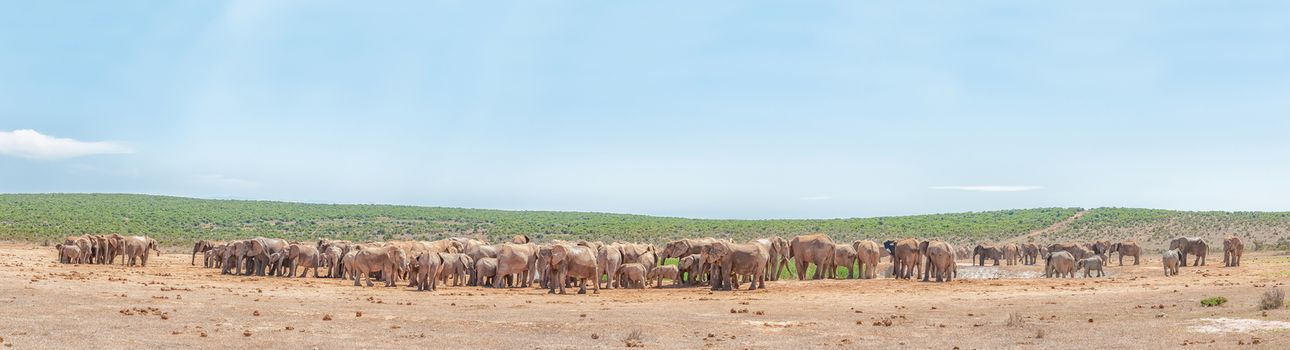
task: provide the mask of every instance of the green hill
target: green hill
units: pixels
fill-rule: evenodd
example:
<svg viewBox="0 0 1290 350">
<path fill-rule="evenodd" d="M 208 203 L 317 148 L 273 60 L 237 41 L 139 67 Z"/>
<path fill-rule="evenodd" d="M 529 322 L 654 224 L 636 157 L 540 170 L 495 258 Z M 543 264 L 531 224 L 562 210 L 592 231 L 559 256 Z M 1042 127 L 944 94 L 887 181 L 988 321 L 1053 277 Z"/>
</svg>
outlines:
<svg viewBox="0 0 1290 350">
<path fill-rule="evenodd" d="M 224 239 L 259 236 L 306 240 L 324 237 L 355 240 L 420 239 L 425 240 L 456 236 L 482 236 L 498 242 L 516 234 L 527 234 L 540 241 L 555 239 L 623 240 L 661 243 L 674 238 L 708 236 L 745 240 L 775 235 L 787 237 L 814 232 L 826 233 L 841 241 L 903 237 L 932 237 L 960 244 L 1009 239 L 1049 227 L 1079 212 L 1080 208 L 1048 208 L 887 217 L 814 220 L 715 220 L 600 213 L 538 211 L 514 211 L 386 205 L 342 205 L 232 200 L 215 200 L 128 194 L 0 194 L 0 239 L 35 242 L 56 241 L 66 236 L 90 233 L 115 233 L 153 236 L 167 246 L 185 245 L 199 238 Z M 1134 238 L 1153 250 L 1167 239 L 1181 235 L 1204 236 L 1217 244 L 1224 234 L 1238 234 L 1257 245 L 1285 247 L 1290 224 L 1290 212 L 1188 212 L 1144 209 L 1100 208 L 1091 210 L 1069 224 L 1031 238 L 1041 244 L 1056 241 Z"/>
<path fill-rule="evenodd" d="M 155 237 L 165 245 L 183 245 L 200 238 L 225 239 L 256 236 L 278 237 L 300 240 L 328 237 L 357 240 L 406 239 L 429 239 L 465 235 L 482 235 L 497 241 L 515 234 L 527 234 L 538 240 L 565 239 L 621 240 L 659 242 L 682 237 L 712 236 L 743 240 L 774 235 L 788 236 L 816 232 L 827 233 L 840 240 L 899 237 L 953 237 L 955 241 L 997 240 L 1048 226 L 1077 212 L 1078 208 L 1053 208 L 870 218 L 815 220 L 712 220 L 597 213 L 536 211 L 512 211 L 384 205 L 340 205 L 231 200 L 214 200 L 130 194 L 2 194 L 0 198 L 0 239 L 40 242 L 87 233 L 145 234 Z"/>
</svg>

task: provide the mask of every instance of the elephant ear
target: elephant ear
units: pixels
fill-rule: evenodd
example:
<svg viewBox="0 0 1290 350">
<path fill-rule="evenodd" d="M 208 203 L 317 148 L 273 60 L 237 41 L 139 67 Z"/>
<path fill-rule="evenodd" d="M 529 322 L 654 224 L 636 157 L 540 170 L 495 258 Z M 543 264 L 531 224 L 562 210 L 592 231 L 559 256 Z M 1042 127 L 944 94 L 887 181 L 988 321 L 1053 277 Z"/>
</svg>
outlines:
<svg viewBox="0 0 1290 350">
<path fill-rule="evenodd" d="M 925 253 L 930 243 L 930 241 L 921 241 L 923 242 L 919 243 L 919 251 Z"/>
</svg>

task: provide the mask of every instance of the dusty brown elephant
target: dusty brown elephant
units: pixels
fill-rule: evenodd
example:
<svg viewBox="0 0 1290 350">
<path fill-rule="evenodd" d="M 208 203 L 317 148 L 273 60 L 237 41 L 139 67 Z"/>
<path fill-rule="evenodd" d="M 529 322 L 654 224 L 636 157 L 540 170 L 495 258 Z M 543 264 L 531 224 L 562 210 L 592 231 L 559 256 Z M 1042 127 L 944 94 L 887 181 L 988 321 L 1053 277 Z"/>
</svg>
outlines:
<svg viewBox="0 0 1290 350">
<path fill-rule="evenodd" d="M 82 260 L 82 253 L 79 246 L 72 244 L 71 245 L 57 244 L 55 247 L 59 254 L 59 263 L 70 264 L 79 264 Z"/>
<path fill-rule="evenodd" d="M 810 278 L 819 280 L 825 276 L 824 270 L 833 262 L 835 243 L 831 238 L 823 234 L 795 236 L 789 243 L 789 258 L 793 259 L 799 280 L 806 280 L 810 264 L 816 265 L 815 274 Z"/>
<path fill-rule="evenodd" d="M 146 267 L 149 250 L 156 252 L 157 256 L 160 256 L 160 252 L 154 239 L 141 236 L 132 236 L 126 238 L 124 246 L 125 253 L 128 260 L 127 266 L 134 266 L 137 260 L 140 266 Z"/>
<path fill-rule="evenodd" d="M 478 244 L 467 247 L 466 254 L 477 264 L 481 259 L 488 258 L 496 259 L 501 245 L 497 245 Z M 470 286 L 483 285 L 478 280 L 473 266 L 471 266 L 470 277 L 467 285 Z"/>
<path fill-rule="evenodd" d="M 340 267 L 341 257 L 343 256 L 342 247 L 331 245 L 324 250 L 320 251 L 319 260 L 319 265 L 327 271 L 327 278 L 335 278 Z"/>
<path fill-rule="evenodd" d="M 1139 261 L 1141 250 L 1137 242 L 1135 241 L 1124 241 L 1122 242 L 1118 242 L 1111 245 L 1110 252 L 1117 253 L 1119 254 L 1119 265 L 1123 265 L 1125 256 L 1133 256 L 1133 265 L 1139 265 Z"/>
<path fill-rule="evenodd" d="M 1040 254 L 1040 245 L 1033 243 L 1025 243 L 1021 245 L 1021 249 L 1023 258 L 1023 265 L 1035 265 Z"/>
<path fill-rule="evenodd" d="M 1057 278 L 1065 277 L 1074 278 L 1074 270 L 1076 259 L 1070 252 L 1063 250 L 1055 250 L 1048 253 L 1045 259 L 1045 277 L 1052 278 L 1055 274 Z"/>
<path fill-rule="evenodd" d="M 837 269 L 844 266 L 847 270 L 847 275 L 843 276 L 842 279 L 848 279 L 855 278 L 858 273 L 856 270 L 858 255 L 853 246 L 849 244 L 835 244 L 834 251 L 834 259 L 824 269 L 826 274 L 825 278 L 837 278 Z"/>
<path fill-rule="evenodd" d="M 876 278 L 878 269 L 878 263 L 882 252 L 884 251 L 878 243 L 867 240 L 858 240 L 851 243 L 852 249 L 856 252 L 860 279 L 871 279 Z"/>
<path fill-rule="evenodd" d="M 365 278 L 368 287 L 374 286 L 370 274 L 380 272 L 386 287 L 396 287 L 398 276 L 402 270 L 405 270 L 409 262 L 403 249 L 396 246 L 374 247 L 365 247 L 360 245 L 352 259 L 353 266 L 352 271 L 355 286 L 361 286 L 360 279 Z"/>
<path fill-rule="evenodd" d="M 891 259 L 893 266 L 892 274 L 893 278 L 902 279 L 910 279 L 921 274 L 922 262 L 922 258 L 919 246 L 921 242 L 914 239 L 901 239 L 899 240 L 891 240 L 884 242 L 884 247 L 891 255 Z"/>
<path fill-rule="evenodd" d="M 496 278 L 494 282 L 494 288 L 502 288 L 504 280 L 509 277 L 513 286 L 525 288 L 529 287 L 533 279 L 533 273 L 535 272 L 537 256 L 537 246 L 534 244 L 519 244 L 510 243 L 502 245 L 497 258 L 497 268 L 496 275 L 500 278 Z"/>
<path fill-rule="evenodd" d="M 516 244 L 526 244 L 531 242 L 530 238 L 526 235 L 514 235 L 512 238 L 511 243 Z"/>
<path fill-rule="evenodd" d="M 234 273 L 237 275 L 242 275 L 242 263 L 247 250 L 247 242 L 243 240 L 229 242 L 225 247 L 222 257 L 223 261 L 221 269 L 221 274 L 227 274 Z"/>
<path fill-rule="evenodd" d="M 993 266 L 998 266 L 1000 261 L 1004 256 L 1004 250 L 997 246 L 990 244 L 978 244 L 973 250 L 972 257 L 978 266 L 985 266 L 986 259 L 993 260 Z"/>
<path fill-rule="evenodd" d="M 930 276 L 935 276 L 936 282 L 948 282 L 957 277 L 957 267 L 954 247 L 948 243 L 941 241 L 924 241 L 919 244 L 919 250 L 921 254 L 926 257 L 926 264 L 923 269 L 923 274 L 922 281 L 928 282 Z"/>
<path fill-rule="evenodd" d="M 622 245 L 617 243 L 614 243 L 606 245 L 602 245 L 597 248 L 597 260 L 601 274 L 605 276 L 603 280 L 605 285 L 603 288 L 609 289 L 616 288 L 618 284 L 618 270 L 623 263 Z M 599 277 L 595 283 L 601 283 Z"/>
<path fill-rule="evenodd" d="M 246 257 L 250 259 L 251 267 L 248 267 L 248 275 L 253 273 L 259 276 L 272 275 L 277 274 L 278 270 L 283 267 L 281 264 L 274 264 L 269 261 L 269 254 L 283 252 L 285 252 L 288 246 L 288 242 L 282 239 L 275 239 L 260 237 L 247 240 L 247 250 Z"/>
<path fill-rule="evenodd" d="M 464 284 L 469 280 L 468 271 L 474 264 L 468 255 L 459 253 L 440 253 L 443 260 L 444 260 L 439 277 L 442 283 L 447 283 L 447 278 L 452 278 L 452 286 L 459 286 Z"/>
<path fill-rule="evenodd" d="M 1224 256 L 1223 264 L 1227 267 L 1232 267 L 1239 266 L 1244 247 L 1242 240 L 1238 237 L 1232 236 L 1228 236 L 1224 238 L 1223 244 Z"/>
<path fill-rule="evenodd" d="M 680 258 L 677 265 L 678 269 L 682 274 L 683 282 L 690 281 L 685 283 L 696 285 L 702 280 L 699 276 L 705 273 L 702 269 L 703 264 L 701 260 L 701 254 L 692 254 L 687 256 Z"/>
<path fill-rule="evenodd" d="M 1065 251 L 1071 254 L 1074 259 L 1077 260 L 1083 259 L 1093 255 L 1093 251 L 1089 248 L 1081 244 L 1075 243 L 1058 243 L 1048 246 L 1047 249 L 1048 253 L 1052 253 L 1060 251 Z"/>
<path fill-rule="evenodd" d="M 423 252 L 417 256 L 416 261 L 418 277 L 416 287 L 418 291 L 433 291 L 437 289 L 440 274 L 444 265 L 443 253 L 433 252 Z"/>
<path fill-rule="evenodd" d="M 566 294 L 564 282 L 571 278 L 579 280 L 579 287 L 578 294 L 586 294 L 587 279 L 595 279 L 599 277 L 598 264 L 596 257 L 596 252 L 589 247 L 565 244 L 556 244 L 551 246 L 548 262 L 548 271 L 551 271 L 552 277 L 548 282 L 549 286 L 548 294 L 554 294 L 559 288 L 559 294 Z M 599 283 L 592 283 L 594 295 L 599 293 Z"/>
<path fill-rule="evenodd" d="M 738 288 L 738 275 L 751 275 L 749 290 L 755 290 L 759 288 L 765 288 L 766 261 L 769 260 L 769 253 L 764 246 L 753 244 L 739 244 L 717 241 L 700 252 L 701 260 L 712 266 L 712 290 L 730 290 Z"/>
<path fill-rule="evenodd" d="M 287 247 L 286 258 L 290 260 L 290 269 L 287 276 L 300 278 L 304 277 L 309 269 L 313 269 L 313 278 L 319 278 L 318 268 L 321 266 L 321 256 L 316 246 L 300 244 L 292 244 Z M 296 275 L 297 268 L 301 269 L 300 274 Z"/>
<path fill-rule="evenodd" d="M 1195 255 L 1195 260 L 1192 265 L 1195 266 L 1204 266 L 1209 244 L 1202 238 L 1196 237 L 1178 237 L 1170 242 L 1169 249 L 1177 249 L 1180 255 L 1180 266 L 1187 267 L 1187 254 Z"/>
<path fill-rule="evenodd" d="M 673 287 L 679 285 L 680 281 L 680 269 L 675 265 L 664 265 L 650 271 L 646 277 L 646 281 L 655 281 L 655 288 L 661 288 L 663 279 L 671 279 Z"/>
<path fill-rule="evenodd" d="M 1179 271 L 1179 265 L 1181 261 L 1181 253 L 1176 249 L 1170 249 L 1162 254 L 1162 262 L 1165 276 L 1176 276 Z"/>
<path fill-rule="evenodd" d="M 702 249 L 707 246 L 716 241 L 716 239 L 709 237 L 704 238 L 692 239 L 684 239 L 672 241 L 665 244 L 659 259 L 665 260 L 671 258 L 682 258 L 696 254 L 700 254 Z M 706 280 L 705 275 L 708 270 L 708 266 L 699 266 L 700 273 L 686 275 L 686 282 L 692 284 L 698 284 Z M 681 270 L 686 271 L 683 267 Z"/>
<path fill-rule="evenodd" d="M 491 287 L 496 276 L 497 258 L 485 257 L 475 262 L 473 277 L 476 278 L 480 286 L 487 286 Z"/>
<path fill-rule="evenodd" d="M 756 243 L 766 246 L 770 254 L 770 258 L 767 264 L 767 275 L 769 280 L 774 281 L 778 280 L 782 270 L 788 269 L 788 241 L 778 236 L 772 236 L 770 237 L 756 240 Z"/>
<path fill-rule="evenodd" d="M 195 265 L 195 258 L 198 253 L 203 253 L 217 246 L 223 245 L 225 243 L 221 241 L 205 240 L 198 240 L 195 244 L 192 252 L 190 261 L 190 265 Z"/>
<path fill-rule="evenodd" d="M 617 273 L 620 285 L 624 288 L 630 288 L 643 289 L 645 288 L 647 272 L 645 265 L 638 263 L 629 263 L 621 265 Z"/>
<path fill-rule="evenodd" d="M 1021 255 L 1021 250 L 1020 246 L 1014 243 L 1007 243 L 1002 246 L 1004 258 L 1006 265 L 1016 265 L 1018 260 Z"/>
</svg>

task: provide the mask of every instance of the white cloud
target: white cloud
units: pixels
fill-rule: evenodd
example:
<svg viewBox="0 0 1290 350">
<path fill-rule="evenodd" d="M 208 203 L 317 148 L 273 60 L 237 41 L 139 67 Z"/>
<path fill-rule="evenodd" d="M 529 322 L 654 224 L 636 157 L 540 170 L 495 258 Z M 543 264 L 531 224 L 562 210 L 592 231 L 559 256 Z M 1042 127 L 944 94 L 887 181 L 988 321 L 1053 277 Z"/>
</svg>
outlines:
<svg viewBox="0 0 1290 350">
<path fill-rule="evenodd" d="M 0 154 L 25 158 L 53 160 L 101 154 L 120 154 L 133 153 L 134 149 L 126 145 L 112 142 L 88 142 L 67 138 L 60 138 L 42 134 L 34 130 L 28 129 L 19 129 L 11 132 L 5 131 L 0 131 Z"/>
<path fill-rule="evenodd" d="M 986 185 L 982 186 L 934 186 L 929 189 L 944 190 L 976 191 L 983 192 L 1017 192 L 1038 190 L 1044 188 L 1041 186 L 1015 185 Z"/>
<path fill-rule="evenodd" d="M 833 198 L 832 196 L 826 195 L 820 195 L 818 196 L 812 196 L 804 197 L 800 198 L 800 200 L 807 201 L 818 201 L 829 200 Z"/>
</svg>

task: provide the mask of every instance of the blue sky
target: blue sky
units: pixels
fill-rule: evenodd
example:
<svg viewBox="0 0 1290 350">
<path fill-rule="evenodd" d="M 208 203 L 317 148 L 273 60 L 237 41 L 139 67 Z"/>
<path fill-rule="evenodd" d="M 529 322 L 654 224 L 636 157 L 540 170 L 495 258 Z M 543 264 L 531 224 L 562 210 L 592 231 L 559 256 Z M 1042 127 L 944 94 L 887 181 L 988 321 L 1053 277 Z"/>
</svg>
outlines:
<svg viewBox="0 0 1290 350">
<path fill-rule="evenodd" d="M 119 192 L 340 203 L 387 203 L 486 208 L 598 211 L 713 218 L 827 218 L 1060 206 L 1120 206 L 1199 210 L 1290 210 L 1290 5 L 1285 2 L 958 2 L 946 4 L 870 4 L 859 2 L 492 2 L 167 1 L 47 2 L 12 5 L 0 15 L 0 192 Z"/>
</svg>

